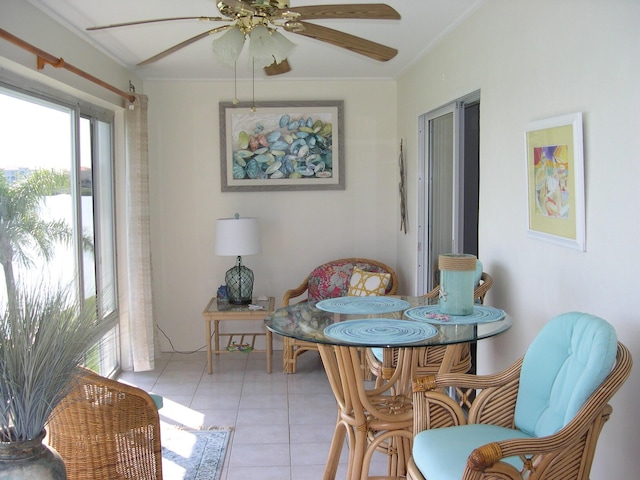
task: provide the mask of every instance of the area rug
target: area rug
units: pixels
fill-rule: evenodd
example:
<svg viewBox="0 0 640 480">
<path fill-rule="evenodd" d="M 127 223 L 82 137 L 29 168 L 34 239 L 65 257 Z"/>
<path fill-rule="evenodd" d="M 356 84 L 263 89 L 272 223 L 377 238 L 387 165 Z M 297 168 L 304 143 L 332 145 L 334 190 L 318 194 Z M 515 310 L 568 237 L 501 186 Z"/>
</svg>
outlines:
<svg viewBox="0 0 640 480">
<path fill-rule="evenodd" d="M 223 466 L 231 429 L 221 428 L 216 428 L 200 430 L 190 430 L 171 427 L 166 427 L 161 430 L 163 478 L 170 480 L 219 480 Z"/>
</svg>

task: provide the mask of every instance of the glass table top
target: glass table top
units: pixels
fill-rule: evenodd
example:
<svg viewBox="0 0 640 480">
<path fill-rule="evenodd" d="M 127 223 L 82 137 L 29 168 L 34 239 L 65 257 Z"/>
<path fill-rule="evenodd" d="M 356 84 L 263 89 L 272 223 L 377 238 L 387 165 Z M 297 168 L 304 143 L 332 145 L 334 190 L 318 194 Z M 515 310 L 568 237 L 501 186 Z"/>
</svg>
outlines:
<svg viewBox="0 0 640 480">
<path fill-rule="evenodd" d="M 451 344 L 474 341 L 494 336 L 504 332 L 510 328 L 511 320 L 509 316 L 496 314 L 495 308 L 491 307 L 491 322 L 480 315 L 479 322 L 467 321 L 461 323 L 452 316 L 450 321 L 441 315 L 424 315 L 424 319 L 410 313 L 408 317 L 405 312 L 412 309 L 437 304 L 437 299 L 429 299 L 424 297 L 395 296 L 391 297 L 370 297 L 375 304 L 398 304 L 398 310 L 389 312 L 389 308 L 380 309 L 363 305 L 361 314 L 349 309 L 349 313 L 340 313 L 341 308 L 335 308 L 333 312 L 317 307 L 315 303 L 303 302 L 286 307 L 282 307 L 265 317 L 265 326 L 274 333 L 310 342 L 334 345 L 378 347 L 407 347 Z M 366 327 L 365 322 L 353 322 L 353 328 L 342 328 L 330 327 L 326 333 L 326 328 L 344 321 L 378 319 L 373 326 Z M 398 329 L 389 328 L 393 320 L 402 320 L 403 335 L 393 335 L 393 331 Z M 417 326 L 408 333 L 406 327 L 411 325 L 403 322 L 416 322 L 427 327 L 429 333 L 419 334 L 426 329 Z M 384 298 L 396 300 L 386 302 Z M 379 335 L 373 334 L 377 328 Z M 339 330 L 340 336 L 334 333 Z M 481 314 L 483 308 L 479 305 Z M 335 304 L 340 306 L 341 301 Z M 435 329 L 434 335 L 431 329 Z"/>
</svg>

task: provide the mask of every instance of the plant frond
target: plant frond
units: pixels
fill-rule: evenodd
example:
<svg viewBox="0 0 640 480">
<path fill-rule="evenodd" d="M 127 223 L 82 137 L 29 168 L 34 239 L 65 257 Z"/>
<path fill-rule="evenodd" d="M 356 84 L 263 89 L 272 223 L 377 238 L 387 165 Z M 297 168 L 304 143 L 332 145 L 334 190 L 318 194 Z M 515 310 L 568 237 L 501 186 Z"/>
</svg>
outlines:
<svg viewBox="0 0 640 480">
<path fill-rule="evenodd" d="M 75 377 L 77 367 L 90 347 L 98 342 L 112 326 L 110 322 L 98 319 L 95 300 L 81 304 L 73 300 L 73 290 L 69 288 L 53 287 L 42 284 L 30 291 L 18 289 L 17 298 L 17 311 L 14 315 L 7 309 L 0 318 L 0 433 L 12 431 L 13 439 L 31 439 L 42 431 L 51 412 L 68 391 Z"/>
</svg>

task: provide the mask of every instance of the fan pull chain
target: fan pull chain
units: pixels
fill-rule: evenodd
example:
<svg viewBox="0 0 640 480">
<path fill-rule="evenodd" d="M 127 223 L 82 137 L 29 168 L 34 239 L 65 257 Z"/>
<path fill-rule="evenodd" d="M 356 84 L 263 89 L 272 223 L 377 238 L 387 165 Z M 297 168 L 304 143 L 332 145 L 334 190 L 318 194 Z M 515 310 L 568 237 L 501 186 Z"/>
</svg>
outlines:
<svg viewBox="0 0 640 480">
<path fill-rule="evenodd" d="M 256 111 L 255 102 L 255 57 L 252 57 L 252 101 L 251 112 L 255 112 Z"/>
<path fill-rule="evenodd" d="M 237 97 L 237 62 L 238 61 L 234 62 L 234 97 L 233 102 L 232 100 L 233 105 L 237 105 L 239 103 L 239 99 Z"/>
</svg>

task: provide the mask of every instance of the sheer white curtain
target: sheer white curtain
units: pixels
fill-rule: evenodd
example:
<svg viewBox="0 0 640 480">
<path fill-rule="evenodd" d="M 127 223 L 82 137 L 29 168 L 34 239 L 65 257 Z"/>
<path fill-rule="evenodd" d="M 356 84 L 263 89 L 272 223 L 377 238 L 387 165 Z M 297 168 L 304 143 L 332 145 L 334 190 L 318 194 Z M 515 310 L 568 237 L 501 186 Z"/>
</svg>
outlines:
<svg viewBox="0 0 640 480">
<path fill-rule="evenodd" d="M 125 251 L 126 279 L 126 294 L 122 295 L 120 300 L 121 364 L 123 370 L 145 371 L 154 368 L 154 325 L 152 305 L 150 237 L 148 159 L 147 106 L 148 98 L 144 95 L 136 94 L 135 108 L 127 110 L 125 117 L 126 141 L 126 166 L 125 170 L 126 180 L 126 214 L 125 225 L 126 247 Z"/>
</svg>

